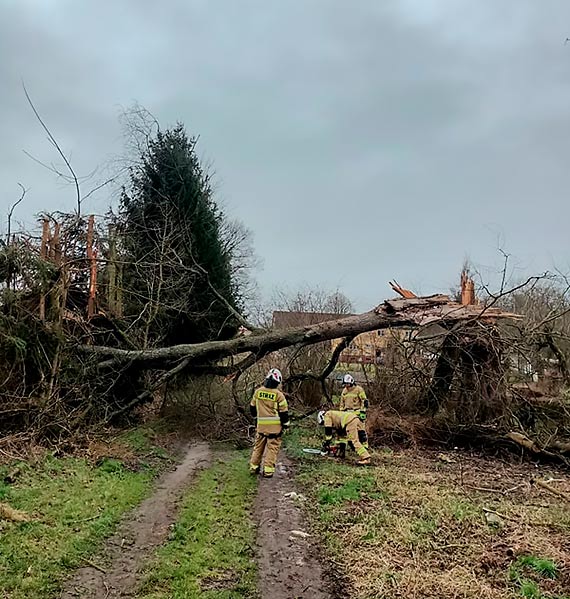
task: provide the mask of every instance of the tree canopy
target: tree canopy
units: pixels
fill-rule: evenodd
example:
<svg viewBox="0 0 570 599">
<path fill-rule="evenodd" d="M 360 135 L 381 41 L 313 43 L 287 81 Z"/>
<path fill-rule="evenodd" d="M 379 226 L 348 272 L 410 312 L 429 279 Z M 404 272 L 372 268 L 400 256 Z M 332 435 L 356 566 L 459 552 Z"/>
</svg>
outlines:
<svg viewBox="0 0 570 599">
<path fill-rule="evenodd" d="M 214 199 L 210 178 L 201 165 L 196 152 L 197 139 L 188 137 L 181 123 L 172 128 L 159 132 L 147 141 L 146 147 L 131 169 L 130 184 L 123 190 L 120 212 L 124 261 L 125 315 L 143 326 L 138 327 L 143 346 L 194 342 L 228 337 L 235 331 L 237 323 L 235 316 L 239 308 L 239 289 L 232 276 L 231 246 L 224 238 L 224 215 Z"/>
</svg>

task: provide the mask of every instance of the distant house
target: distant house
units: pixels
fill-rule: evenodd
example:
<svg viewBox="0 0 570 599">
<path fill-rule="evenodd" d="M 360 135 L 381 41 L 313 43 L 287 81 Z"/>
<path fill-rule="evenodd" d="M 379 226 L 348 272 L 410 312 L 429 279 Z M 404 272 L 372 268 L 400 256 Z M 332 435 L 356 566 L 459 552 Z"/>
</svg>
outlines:
<svg viewBox="0 0 570 599">
<path fill-rule="evenodd" d="M 277 329 L 283 329 L 293 327 L 308 326 L 331 320 L 342 318 L 349 315 L 344 315 L 332 313 L 311 312 L 297 311 L 274 311 L 272 326 Z"/>
</svg>

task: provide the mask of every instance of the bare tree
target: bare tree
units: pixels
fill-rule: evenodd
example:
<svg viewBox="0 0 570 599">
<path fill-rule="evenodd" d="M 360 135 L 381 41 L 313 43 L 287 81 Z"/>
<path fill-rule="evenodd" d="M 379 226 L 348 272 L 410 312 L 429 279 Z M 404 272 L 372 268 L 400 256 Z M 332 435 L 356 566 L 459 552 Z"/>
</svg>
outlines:
<svg viewBox="0 0 570 599">
<path fill-rule="evenodd" d="M 342 340 L 336 351 L 332 340 L 308 346 L 299 345 L 284 349 L 280 353 L 278 359 L 288 374 L 283 388 L 309 406 L 319 405 L 323 395 L 330 398 L 330 393 L 325 380 L 334 370 L 341 352 L 353 340 L 352 336 L 348 339 Z M 351 313 L 353 309 L 351 301 L 338 289 L 331 292 L 318 287 L 305 286 L 293 292 L 282 290 L 275 290 L 273 300 L 275 309 L 290 312 L 290 325 L 315 323 Z"/>
<path fill-rule="evenodd" d="M 353 310 L 353 305 L 349 298 L 339 290 L 329 291 L 317 286 L 310 287 L 306 285 L 294 291 L 283 289 L 276 289 L 274 292 L 271 305 L 274 310 L 286 310 L 292 312 L 315 313 L 325 313 L 341 315 L 344 314 L 350 314 Z"/>
</svg>

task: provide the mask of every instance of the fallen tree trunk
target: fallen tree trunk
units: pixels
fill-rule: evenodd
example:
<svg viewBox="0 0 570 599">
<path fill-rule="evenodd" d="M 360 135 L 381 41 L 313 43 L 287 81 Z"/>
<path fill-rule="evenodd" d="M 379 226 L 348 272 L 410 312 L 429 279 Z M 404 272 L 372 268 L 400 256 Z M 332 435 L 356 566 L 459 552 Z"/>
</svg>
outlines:
<svg viewBox="0 0 570 599">
<path fill-rule="evenodd" d="M 195 344 L 185 344 L 161 348 L 131 350 L 102 346 L 81 345 L 79 350 L 101 359 L 99 368 L 117 367 L 127 364 L 137 364 L 144 368 L 170 369 L 172 364 L 184 360 L 188 370 L 226 375 L 239 371 L 244 360 L 250 365 L 267 354 L 293 345 L 305 346 L 336 338 L 356 336 L 361 333 L 373 330 L 402 327 L 417 327 L 434 323 L 451 325 L 461 321 L 486 320 L 495 320 L 499 318 L 520 318 L 516 315 L 493 308 L 460 305 L 444 295 L 435 295 L 426 297 L 388 300 L 369 312 L 308 326 L 267 331 L 223 341 L 212 341 Z M 250 353 L 246 358 L 234 365 L 219 365 L 221 359 Z"/>
</svg>

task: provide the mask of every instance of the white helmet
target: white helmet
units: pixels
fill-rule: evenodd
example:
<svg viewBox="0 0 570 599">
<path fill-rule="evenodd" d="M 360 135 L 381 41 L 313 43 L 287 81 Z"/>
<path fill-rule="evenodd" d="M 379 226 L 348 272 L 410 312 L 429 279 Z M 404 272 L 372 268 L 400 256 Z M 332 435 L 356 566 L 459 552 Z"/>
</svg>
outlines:
<svg viewBox="0 0 570 599">
<path fill-rule="evenodd" d="M 343 377 L 343 384 L 353 385 L 355 382 L 354 378 L 349 374 L 345 374 Z"/>
<path fill-rule="evenodd" d="M 266 378 L 274 381 L 278 383 L 279 384 L 281 383 L 283 378 L 280 370 L 276 368 L 272 368 L 268 373 Z"/>
<path fill-rule="evenodd" d="M 317 421 L 320 426 L 324 425 L 324 422 L 325 410 L 320 410 L 317 415 Z"/>
</svg>

